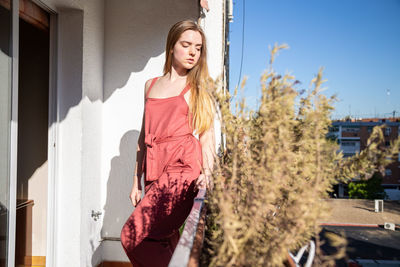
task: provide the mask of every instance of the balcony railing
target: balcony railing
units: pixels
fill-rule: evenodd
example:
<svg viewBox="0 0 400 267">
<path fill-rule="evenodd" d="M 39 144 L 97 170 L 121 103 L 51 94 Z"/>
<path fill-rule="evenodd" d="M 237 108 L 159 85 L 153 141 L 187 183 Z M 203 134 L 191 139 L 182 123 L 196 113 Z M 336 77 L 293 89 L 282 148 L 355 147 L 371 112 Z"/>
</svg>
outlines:
<svg viewBox="0 0 400 267">
<path fill-rule="evenodd" d="M 168 267 L 198 266 L 198 263 L 202 247 L 204 237 L 205 215 L 206 210 L 204 205 L 204 201 L 206 193 L 206 189 L 200 189 L 196 197 L 195 197 L 193 206 L 185 224 L 184 229 L 179 240 L 179 242 L 174 252 Z"/>
</svg>

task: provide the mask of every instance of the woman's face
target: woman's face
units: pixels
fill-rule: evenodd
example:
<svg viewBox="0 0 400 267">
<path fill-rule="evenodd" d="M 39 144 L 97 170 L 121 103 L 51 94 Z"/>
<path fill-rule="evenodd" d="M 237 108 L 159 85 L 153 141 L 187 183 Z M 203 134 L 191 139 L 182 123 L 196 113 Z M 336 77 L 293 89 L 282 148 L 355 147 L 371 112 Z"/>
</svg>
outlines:
<svg viewBox="0 0 400 267">
<path fill-rule="evenodd" d="M 171 63 L 177 66 L 182 67 L 186 69 L 190 69 L 194 67 L 197 63 L 200 57 L 202 44 L 202 38 L 200 33 L 196 31 L 191 30 L 187 30 L 182 33 L 180 37 L 174 46 L 172 53 L 173 59 Z"/>
</svg>

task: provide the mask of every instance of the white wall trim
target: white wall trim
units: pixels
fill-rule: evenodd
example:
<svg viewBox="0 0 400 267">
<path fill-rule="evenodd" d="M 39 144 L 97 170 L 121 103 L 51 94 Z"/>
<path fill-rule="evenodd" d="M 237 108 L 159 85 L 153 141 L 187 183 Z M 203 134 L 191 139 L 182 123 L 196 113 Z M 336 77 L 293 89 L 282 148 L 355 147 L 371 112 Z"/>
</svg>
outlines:
<svg viewBox="0 0 400 267">
<path fill-rule="evenodd" d="M 58 223 L 57 222 L 56 212 L 57 202 L 57 177 L 58 169 L 57 171 L 58 153 L 58 125 L 59 121 L 58 110 L 57 72 L 57 67 L 58 63 L 57 58 L 57 48 L 58 32 L 57 13 L 50 13 L 50 44 L 49 48 L 50 52 L 49 59 L 49 99 L 48 132 L 48 186 L 47 191 L 48 195 L 47 212 L 47 231 L 46 235 L 47 239 L 46 244 L 46 266 L 55 266 L 56 254 L 56 248 L 57 243 L 56 236 Z"/>
</svg>

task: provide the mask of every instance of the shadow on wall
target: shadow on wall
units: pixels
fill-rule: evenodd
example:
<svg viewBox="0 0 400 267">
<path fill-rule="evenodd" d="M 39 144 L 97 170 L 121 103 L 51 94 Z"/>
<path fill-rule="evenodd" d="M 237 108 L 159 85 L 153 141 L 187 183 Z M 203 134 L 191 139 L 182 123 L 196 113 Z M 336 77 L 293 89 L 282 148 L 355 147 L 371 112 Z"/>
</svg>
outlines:
<svg viewBox="0 0 400 267">
<path fill-rule="evenodd" d="M 101 40 L 97 33 L 91 34 L 88 30 L 101 28 L 100 24 L 85 31 L 83 23 L 84 22 L 82 10 L 68 9 L 63 9 L 61 16 L 62 25 L 60 31 L 62 33 L 60 47 L 66 46 L 61 57 L 65 71 L 70 69 L 70 73 L 58 78 L 64 81 L 65 85 L 69 90 L 60 96 L 68 99 L 61 108 L 60 117 L 61 122 L 66 118 L 70 110 L 79 104 L 83 96 L 88 96 L 91 102 L 101 100 L 105 103 L 118 88 L 123 88 L 127 83 L 132 73 L 141 73 L 151 58 L 157 57 L 165 52 L 165 43 L 169 28 L 179 20 L 188 19 L 197 20 L 199 11 L 197 2 L 177 0 L 166 1 L 160 0 L 150 0 L 146 1 L 136 0 L 122 0 L 118 1 L 104 0 L 104 51 L 91 51 L 91 44 Z M 95 57 L 103 55 L 103 93 L 96 83 L 98 73 L 91 75 L 87 68 L 101 67 Z M 94 79 L 94 84 L 84 84 L 86 90 L 82 93 L 82 80 L 89 80 Z M 82 34 L 86 34 L 84 39 L 87 40 L 87 50 L 83 51 Z M 142 95 L 143 84 L 134 90 L 142 90 L 137 95 Z M 86 79 L 81 78 L 82 73 L 86 75 Z M 82 62 L 90 62 L 84 65 L 82 70 Z M 87 53 L 81 58 L 83 52 Z M 93 66 L 88 64 L 94 62 Z"/>
<path fill-rule="evenodd" d="M 137 142 L 140 132 L 135 130 L 126 132 L 121 139 L 119 150 L 120 154 L 111 160 L 111 168 L 107 184 L 107 196 L 104 208 L 103 226 L 101 232 L 102 238 L 107 237 L 115 238 L 120 236 L 120 232 L 124 223 L 133 211 L 133 207 L 129 197 L 133 181 L 133 176 L 136 159 Z M 98 264 L 97 260 L 103 258 L 102 244 L 95 251 L 92 257 L 92 266 L 96 266 Z"/>
<path fill-rule="evenodd" d="M 186 4 L 179 0 L 168 1 L 156 0 L 143 1 L 139 0 L 121 0 L 117 3 L 114 1 L 106 0 L 105 5 L 104 66 L 104 89 L 103 102 L 107 101 L 116 89 L 125 86 L 131 74 L 142 71 L 148 62 L 150 58 L 160 56 L 165 50 L 165 43 L 169 29 L 175 23 L 180 20 L 187 19 L 196 19 L 198 15 L 198 9 L 193 7 L 195 5 L 189 1 Z M 142 90 L 142 86 L 137 90 Z"/>
<path fill-rule="evenodd" d="M 160 56 L 165 50 L 165 44 L 168 32 L 171 26 L 179 20 L 189 19 L 196 20 L 199 12 L 197 1 L 170 0 L 172 1 L 154 0 L 145 1 L 137 0 L 121 0 L 117 2 L 109 0 L 105 0 L 104 13 L 104 80 L 103 103 L 107 101 L 117 89 L 125 87 L 132 73 L 140 73 L 146 66 L 151 58 Z M 103 226 L 101 232 L 101 237 L 119 238 L 123 224 L 133 211 L 133 207 L 130 201 L 129 196 L 131 190 L 136 159 L 136 151 L 139 132 L 134 129 L 125 133 L 120 141 L 120 155 L 111 159 L 110 170 L 107 186 L 107 196 L 104 208 Z M 96 266 L 99 259 L 106 260 L 111 260 L 107 255 L 114 253 L 100 245 L 94 252 L 91 265 Z M 134 95 L 142 99 L 144 84 L 134 87 Z M 115 253 L 123 252 L 120 242 L 111 240 L 113 246 L 121 249 Z M 94 102 L 98 98 L 89 95 L 89 99 Z M 157 70 L 162 69 L 162 66 L 157 66 Z M 119 257 L 114 255 L 113 260 Z M 143 80 L 150 78 L 146 76 Z"/>
</svg>

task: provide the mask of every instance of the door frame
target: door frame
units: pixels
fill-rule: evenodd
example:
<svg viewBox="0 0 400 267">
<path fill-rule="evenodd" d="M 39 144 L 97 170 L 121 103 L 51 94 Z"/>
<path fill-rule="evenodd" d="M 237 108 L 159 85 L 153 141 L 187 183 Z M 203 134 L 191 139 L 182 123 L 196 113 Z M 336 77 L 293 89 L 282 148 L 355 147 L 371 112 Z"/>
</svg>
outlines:
<svg viewBox="0 0 400 267">
<path fill-rule="evenodd" d="M 57 222 L 57 215 L 56 211 L 57 203 L 57 193 L 58 155 L 58 147 L 59 103 L 57 84 L 58 62 L 58 16 L 57 12 L 39 0 L 30 0 L 44 10 L 49 13 L 50 17 L 49 46 L 49 80 L 48 119 L 48 152 L 47 150 L 48 168 L 47 205 L 47 212 L 46 251 L 46 266 L 56 266 Z"/>
<path fill-rule="evenodd" d="M 16 217 L 16 195 L 17 189 L 16 185 L 17 179 L 17 156 L 18 149 L 17 145 L 18 141 L 18 74 L 19 52 L 19 0 L 11 0 L 11 26 L 12 24 L 11 37 L 12 64 L 11 75 L 11 112 L 10 135 L 9 174 L 9 212 L 8 235 L 8 243 L 7 262 L 9 267 L 15 266 L 15 261 Z"/>
<path fill-rule="evenodd" d="M 59 108 L 59 103 L 57 85 L 58 62 L 57 58 L 58 50 L 58 26 L 57 13 L 50 9 L 42 6 L 50 15 L 50 25 L 49 68 L 49 96 L 48 129 L 48 172 L 47 205 L 47 212 L 46 255 L 46 266 L 56 266 L 57 222 L 56 210 L 57 204 L 57 192 L 58 156 L 58 144 Z"/>
<path fill-rule="evenodd" d="M 58 110 L 57 78 L 58 66 L 57 56 L 58 52 L 58 48 L 57 41 L 58 37 L 57 22 L 57 13 L 39 0 L 31 0 L 50 14 L 50 25 L 49 64 L 49 94 L 48 135 L 48 185 L 47 192 L 48 196 L 47 207 L 46 259 L 46 266 L 54 266 L 56 256 L 55 252 L 56 238 L 56 207 L 57 185 L 57 149 L 59 117 Z M 11 38 L 12 64 L 11 77 L 11 122 L 10 126 L 9 183 L 9 214 L 7 256 L 7 267 L 15 267 L 16 219 L 17 167 L 18 145 L 18 83 L 19 53 L 19 0 L 11 0 L 11 19 L 12 23 Z"/>
</svg>

